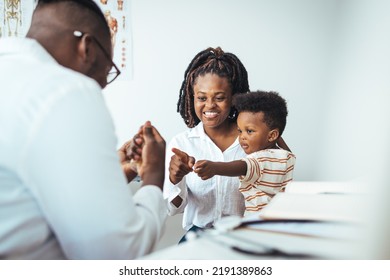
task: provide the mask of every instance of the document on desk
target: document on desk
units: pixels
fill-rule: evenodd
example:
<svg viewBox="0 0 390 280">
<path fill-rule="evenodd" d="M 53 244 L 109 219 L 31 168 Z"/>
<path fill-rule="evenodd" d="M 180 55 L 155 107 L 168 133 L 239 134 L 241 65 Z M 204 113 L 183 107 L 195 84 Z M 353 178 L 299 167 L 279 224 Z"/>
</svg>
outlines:
<svg viewBox="0 0 390 280">
<path fill-rule="evenodd" d="M 320 258 L 358 258 L 361 253 L 358 245 L 361 240 L 361 235 L 365 230 L 365 225 L 359 211 L 365 204 L 367 197 L 361 193 L 338 193 L 326 194 L 318 192 L 305 193 L 301 192 L 278 193 L 262 211 L 251 216 L 243 218 L 241 227 L 231 233 L 233 235 L 238 235 L 242 238 L 249 239 L 253 242 L 265 243 L 289 253 L 296 253 L 311 254 Z M 323 186 L 317 186 L 324 190 Z"/>
<path fill-rule="evenodd" d="M 246 224 L 245 227 L 246 229 L 264 232 L 292 235 L 304 237 L 310 237 L 327 238 L 343 240 L 351 239 L 355 234 L 357 230 L 361 230 L 361 225 L 353 224 L 349 223 L 335 222 L 309 221 L 289 220 L 276 220 L 272 221 L 268 220 L 257 220 Z"/>
<path fill-rule="evenodd" d="M 360 194 L 312 194 L 290 193 L 278 193 L 258 215 L 263 219 L 289 219 L 321 221 L 348 222 L 361 222 L 361 217 L 357 214 L 356 210 L 364 204 L 364 196 Z"/>
<path fill-rule="evenodd" d="M 233 231 L 228 233 L 231 238 L 236 239 L 242 242 L 245 240 L 248 244 L 252 243 L 254 247 L 263 245 L 269 248 L 273 248 L 286 254 L 297 255 L 305 255 L 310 258 L 319 259 L 352 259 L 360 257 L 359 245 L 360 239 L 355 237 L 356 229 L 345 227 L 341 224 L 337 225 L 332 225 L 329 223 L 320 224 L 313 223 L 291 224 L 283 223 L 274 225 L 275 229 L 269 231 L 268 225 L 254 224 L 239 228 Z M 326 232 L 320 232 L 326 229 Z M 301 234 L 303 232 L 306 234 Z"/>
</svg>

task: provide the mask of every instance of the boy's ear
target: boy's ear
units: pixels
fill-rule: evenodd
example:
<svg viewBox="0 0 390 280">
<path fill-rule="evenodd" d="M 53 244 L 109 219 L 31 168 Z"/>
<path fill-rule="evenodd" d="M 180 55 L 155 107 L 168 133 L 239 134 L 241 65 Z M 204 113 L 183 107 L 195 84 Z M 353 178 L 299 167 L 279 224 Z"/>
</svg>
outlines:
<svg viewBox="0 0 390 280">
<path fill-rule="evenodd" d="M 272 142 L 277 140 L 279 137 L 279 129 L 274 129 L 270 131 L 268 135 L 268 142 Z"/>
</svg>

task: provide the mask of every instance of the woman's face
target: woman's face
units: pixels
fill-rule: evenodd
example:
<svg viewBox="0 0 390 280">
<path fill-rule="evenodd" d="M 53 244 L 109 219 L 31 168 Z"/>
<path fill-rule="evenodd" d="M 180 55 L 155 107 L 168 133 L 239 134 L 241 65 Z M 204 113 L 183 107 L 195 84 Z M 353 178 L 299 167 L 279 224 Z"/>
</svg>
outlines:
<svg viewBox="0 0 390 280">
<path fill-rule="evenodd" d="M 194 105 L 196 116 L 202 121 L 204 126 L 213 128 L 217 127 L 226 122 L 232 106 L 232 90 L 227 78 L 222 78 L 215 74 L 208 73 L 207 75 L 197 77 L 194 87 Z"/>
</svg>

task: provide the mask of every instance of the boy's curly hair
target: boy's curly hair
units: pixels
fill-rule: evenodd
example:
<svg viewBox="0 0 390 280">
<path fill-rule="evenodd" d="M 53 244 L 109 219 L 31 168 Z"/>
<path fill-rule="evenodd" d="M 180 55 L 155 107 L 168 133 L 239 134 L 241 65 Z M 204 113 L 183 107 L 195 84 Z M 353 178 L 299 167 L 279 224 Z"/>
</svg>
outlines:
<svg viewBox="0 0 390 280">
<path fill-rule="evenodd" d="M 287 107 L 286 100 L 279 95 L 279 93 L 272 91 L 257 91 L 255 92 L 250 92 L 243 94 L 235 95 L 233 99 L 233 103 L 238 112 L 251 112 L 255 113 L 262 112 L 264 113 L 264 120 L 267 125 L 270 129 L 278 128 L 281 136 L 286 126 L 286 121 L 288 113 Z"/>
</svg>

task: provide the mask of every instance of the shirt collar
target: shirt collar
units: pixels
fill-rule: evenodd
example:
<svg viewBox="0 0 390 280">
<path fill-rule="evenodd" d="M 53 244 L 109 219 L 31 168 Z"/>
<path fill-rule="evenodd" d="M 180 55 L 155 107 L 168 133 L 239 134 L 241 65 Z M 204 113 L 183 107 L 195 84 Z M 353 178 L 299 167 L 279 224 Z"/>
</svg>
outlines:
<svg viewBox="0 0 390 280">
<path fill-rule="evenodd" d="M 191 128 L 188 136 L 190 137 L 188 138 L 201 138 L 199 139 L 203 140 L 207 138 L 209 139 L 209 138 L 205 132 L 204 129 L 203 123 L 201 122 L 199 122 L 199 124 L 193 128 Z"/>
<path fill-rule="evenodd" d="M 190 129 L 188 136 L 190 138 L 199 138 L 202 140 L 207 140 L 211 142 L 213 141 L 209 138 L 209 136 L 205 133 L 204 129 L 203 124 L 201 121 L 198 125 L 193 128 Z M 239 143 L 238 136 L 233 143 L 227 150 L 228 150 L 237 146 Z"/>
</svg>

